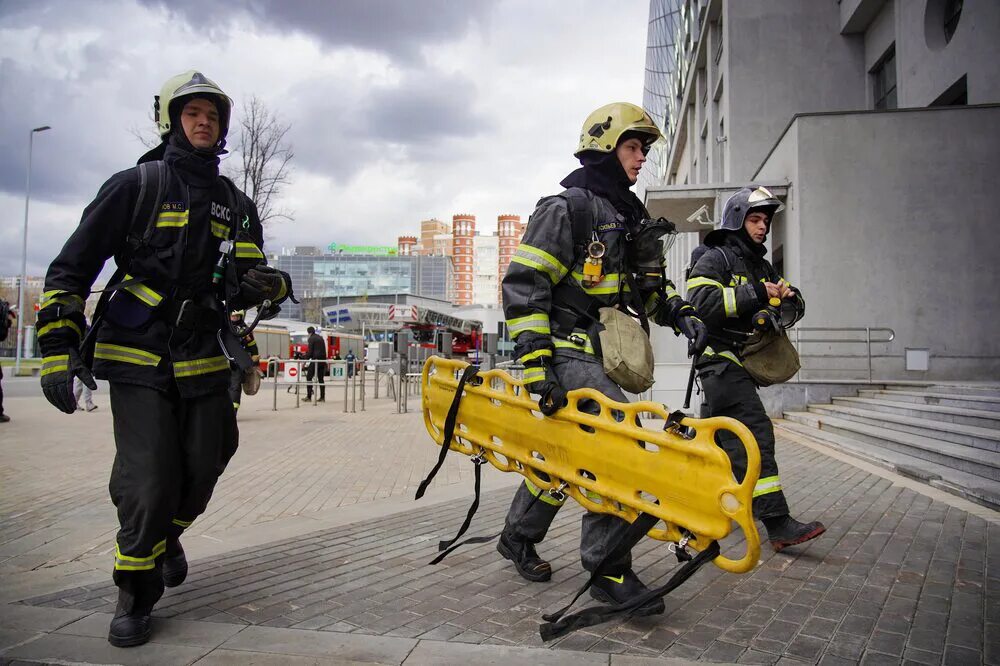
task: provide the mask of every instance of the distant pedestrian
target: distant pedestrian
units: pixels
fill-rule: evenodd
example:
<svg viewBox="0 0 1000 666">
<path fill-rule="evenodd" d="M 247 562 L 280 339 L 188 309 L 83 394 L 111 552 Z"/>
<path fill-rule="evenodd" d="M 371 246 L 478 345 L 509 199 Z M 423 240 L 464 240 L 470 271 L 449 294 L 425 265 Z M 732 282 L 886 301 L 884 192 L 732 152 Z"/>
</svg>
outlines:
<svg viewBox="0 0 1000 666">
<path fill-rule="evenodd" d="M 0 341 L 5 340 L 10 330 L 14 329 L 17 317 L 16 311 L 10 307 L 6 301 L 0 301 Z M 0 423 L 10 422 L 10 416 L 5 415 L 3 407 L 3 395 L 2 384 L 3 374 L 2 365 L 0 365 Z"/>
<path fill-rule="evenodd" d="M 325 392 L 324 377 L 326 373 L 326 363 L 315 362 L 307 364 L 307 401 L 311 401 L 313 393 L 313 387 L 312 382 L 314 377 L 318 378 L 318 402 L 325 402 Z M 323 337 L 316 333 L 315 328 L 311 326 L 307 328 L 308 344 L 307 359 L 324 361 L 327 359 L 325 343 Z"/>
<path fill-rule="evenodd" d="M 77 402 L 76 411 L 82 411 L 85 409 L 88 413 L 97 410 L 98 406 L 93 403 L 93 390 L 85 384 L 78 376 L 74 380 L 74 394 Z M 83 402 L 81 405 L 81 396 Z"/>
<path fill-rule="evenodd" d="M 350 378 L 354 376 L 355 368 L 356 358 L 352 350 L 349 350 L 345 358 L 347 366 L 347 377 Z"/>
</svg>

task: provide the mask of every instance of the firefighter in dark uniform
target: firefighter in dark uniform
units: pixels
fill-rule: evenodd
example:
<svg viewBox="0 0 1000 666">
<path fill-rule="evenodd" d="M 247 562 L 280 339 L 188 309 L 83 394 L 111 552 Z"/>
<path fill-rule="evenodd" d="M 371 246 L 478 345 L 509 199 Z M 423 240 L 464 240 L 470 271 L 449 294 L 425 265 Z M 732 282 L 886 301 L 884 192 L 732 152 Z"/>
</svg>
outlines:
<svg viewBox="0 0 1000 666">
<path fill-rule="evenodd" d="M 187 574 L 187 563 L 178 537 L 205 509 L 216 483 L 239 444 L 235 416 L 228 393 L 230 359 L 239 355 L 239 336 L 230 328 L 227 311 L 256 306 L 272 317 L 292 289 L 289 276 L 265 265 L 262 227 L 252 201 L 218 175 L 233 102 L 214 82 L 192 70 L 169 80 L 155 99 L 154 112 L 162 143 L 138 160 L 151 163 L 117 173 L 104 184 L 49 269 L 36 326 L 43 359 L 41 382 L 46 399 L 63 412 L 74 413 L 73 379 L 78 377 L 94 389 L 94 376 L 109 380 L 116 449 L 109 487 L 119 518 L 113 577 L 120 595 L 108 638 L 111 645 L 126 647 L 145 643 L 151 635 L 150 613 L 166 587 L 180 584 Z M 85 325 L 84 304 L 93 283 L 110 256 L 119 267 L 94 317 L 95 347 L 80 346 Z M 156 188 L 163 200 L 146 221 L 136 210 L 148 197 L 139 185 Z M 151 166 L 165 179 L 156 184 L 139 175 Z M 87 365 L 93 355 L 93 376 Z"/>
<path fill-rule="evenodd" d="M 663 253 L 669 245 L 657 242 L 656 257 L 636 255 L 633 237 L 650 216 L 632 190 L 651 144 L 662 136 L 652 119 L 638 106 L 619 102 L 596 109 L 585 122 L 575 155 L 583 164 L 560 183 L 568 189 L 561 194 L 544 198 L 538 203 L 501 285 L 506 324 L 516 344 L 515 354 L 525 366 L 523 379 L 530 392 L 541 396 L 541 411 L 551 415 L 565 402 L 566 391 L 592 387 L 615 401 L 628 401 L 621 388 L 605 374 L 599 349 L 597 309 L 608 306 L 644 310 L 649 319 L 685 335 L 701 351 L 707 334 L 693 307 L 682 299 L 664 276 Z M 526 479 L 514 496 L 498 546 L 499 553 L 513 562 L 518 572 L 529 581 L 545 581 L 551 577 L 551 567 L 535 550 L 565 499 L 543 491 Z M 593 572 L 615 545 L 628 524 L 619 517 L 591 512 L 582 518 L 581 557 L 584 568 Z M 627 554 L 621 561 L 606 563 L 590 592 L 599 601 L 622 603 L 648 590 L 631 569 L 631 557 Z M 645 615 L 662 612 L 665 604 L 658 598 L 636 612 Z M 589 223 L 578 238 L 580 207 L 590 211 Z M 593 402 L 580 404 L 587 412 L 599 413 L 599 406 Z"/>
<path fill-rule="evenodd" d="M 804 300 L 800 292 L 781 277 L 765 258 L 766 248 L 764 244 L 774 216 L 784 205 L 765 188 L 752 185 L 742 189 L 727 200 L 722 219 L 706 237 L 701 254 L 691 269 L 687 285 L 689 297 L 708 326 L 710 343 L 698 362 L 698 373 L 705 397 L 704 416 L 729 416 L 745 424 L 754 434 L 760 451 L 761 471 L 753 496 L 753 513 L 765 525 L 770 543 L 775 551 L 816 538 L 826 530 L 820 522 L 801 523 L 790 516 L 775 457 L 775 442 L 773 426 L 757 393 L 757 384 L 741 363 L 743 348 L 754 328 L 754 315 L 767 307 L 772 298 L 781 299 L 781 311 L 794 323 L 804 314 Z M 746 455 L 742 444 L 732 434 L 720 435 L 720 443 L 731 459 L 738 479 L 742 479 L 746 469 Z"/>
<path fill-rule="evenodd" d="M 241 405 L 243 392 L 249 395 L 255 395 L 260 386 L 260 374 L 259 365 L 260 359 L 258 347 L 252 331 L 242 337 L 242 345 L 249 355 L 253 366 L 247 370 L 231 363 L 231 369 L 229 391 L 230 397 L 234 410 L 238 411 Z M 230 314 L 230 320 L 237 330 L 243 330 L 246 326 L 244 311 L 235 311 Z"/>
</svg>

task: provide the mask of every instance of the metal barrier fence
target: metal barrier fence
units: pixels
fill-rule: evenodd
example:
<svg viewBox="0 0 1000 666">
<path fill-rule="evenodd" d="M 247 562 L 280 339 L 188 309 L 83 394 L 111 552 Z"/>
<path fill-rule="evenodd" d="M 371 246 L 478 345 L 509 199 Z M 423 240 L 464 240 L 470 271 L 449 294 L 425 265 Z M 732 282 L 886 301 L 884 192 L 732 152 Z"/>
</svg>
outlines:
<svg viewBox="0 0 1000 666">
<path fill-rule="evenodd" d="M 360 411 L 365 411 L 369 385 L 369 375 L 373 375 L 373 399 L 385 398 L 395 400 L 399 413 L 406 413 L 408 406 L 408 396 L 420 394 L 420 372 L 401 372 L 400 361 L 381 361 L 370 364 L 358 359 L 352 372 L 347 361 L 330 359 L 285 359 L 274 357 L 267 360 L 267 377 L 272 387 L 272 411 L 278 411 L 278 386 L 284 386 L 287 392 L 295 393 L 295 407 L 299 408 L 304 401 L 300 394 L 305 390 L 311 404 L 316 405 L 321 401 L 321 392 L 343 389 L 343 413 L 356 413 L 360 402 Z M 316 373 L 317 364 L 327 370 L 322 383 Z"/>
<path fill-rule="evenodd" d="M 300 393 L 304 388 L 313 406 L 325 400 L 326 388 L 333 390 L 343 386 L 343 413 L 356 413 L 359 400 L 361 411 L 365 411 L 366 391 L 366 373 L 365 362 L 355 361 L 353 370 L 349 366 L 349 362 L 343 360 L 323 359 L 284 359 L 273 357 L 267 360 L 267 377 L 271 378 L 273 396 L 272 411 L 277 411 L 278 386 L 284 386 L 295 395 L 297 409 L 303 401 Z M 321 366 L 325 374 L 322 382 L 316 372 Z"/>
</svg>

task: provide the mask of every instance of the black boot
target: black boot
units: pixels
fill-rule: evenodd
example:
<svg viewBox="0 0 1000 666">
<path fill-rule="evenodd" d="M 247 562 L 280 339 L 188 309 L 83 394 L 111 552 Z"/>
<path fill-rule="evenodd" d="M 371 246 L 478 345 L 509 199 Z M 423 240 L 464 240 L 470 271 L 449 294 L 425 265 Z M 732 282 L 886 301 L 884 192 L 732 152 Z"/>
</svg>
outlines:
<svg viewBox="0 0 1000 666">
<path fill-rule="evenodd" d="M 787 547 L 803 543 L 817 537 L 825 532 L 825 526 L 819 521 L 804 523 L 798 521 L 786 514 L 786 515 L 763 520 L 768 534 L 768 538 L 775 552 L 779 552 Z"/>
<path fill-rule="evenodd" d="M 599 601 L 616 605 L 622 605 L 648 592 L 649 588 L 643 583 L 631 569 L 627 569 L 616 575 L 602 575 L 597 577 L 590 588 L 590 593 L 593 598 Z M 662 598 L 651 600 L 633 612 L 633 616 L 646 616 L 664 613 L 665 604 Z"/>
<path fill-rule="evenodd" d="M 148 641 L 151 635 L 151 609 L 143 607 L 136 603 L 134 596 L 124 590 L 120 589 L 118 603 L 115 613 L 110 625 L 108 641 L 112 646 L 124 648 L 142 645 Z"/>
<path fill-rule="evenodd" d="M 497 550 L 504 558 L 513 562 L 516 569 L 521 576 L 530 582 L 542 582 L 550 580 L 552 571 L 549 563 L 538 556 L 533 543 L 509 537 L 505 531 L 500 537 L 497 546 Z"/>
<path fill-rule="evenodd" d="M 188 565 L 185 554 L 178 538 L 168 538 L 162 566 L 162 574 L 165 587 L 175 587 L 180 585 L 185 579 L 188 572 Z"/>
</svg>

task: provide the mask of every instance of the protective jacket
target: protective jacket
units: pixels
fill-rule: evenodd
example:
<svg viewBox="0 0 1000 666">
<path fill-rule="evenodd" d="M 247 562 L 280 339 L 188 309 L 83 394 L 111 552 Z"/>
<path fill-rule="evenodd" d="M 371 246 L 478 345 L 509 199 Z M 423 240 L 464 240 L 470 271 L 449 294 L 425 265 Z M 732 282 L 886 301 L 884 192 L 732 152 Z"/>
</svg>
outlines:
<svg viewBox="0 0 1000 666">
<path fill-rule="evenodd" d="M 715 360 L 719 357 L 741 365 L 741 352 L 747 338 L 753 331 L 753 315 L 769 303 L 764 282 L 788 285 L 796 292 L 795 307 L 804 312 L 805 304 L 800 292 L 783 278 L 765 258 L 766 247 L 748 241 L 739 231 L 724 234 L 721 241 L 711 245 L 694 264 L 687 281 L 688 297 L 709 330 L 710 346 L 706 348 L 702 360 Z"/>
<path fill-rule="evenodd" d="M 635 272 L 628 262 L 626 247 L 635 223 L 619 213 L 610 201 L 585 189 L 575 187 L 539 201 L 502 282 L 502 297 L 508 329 L 516 344 L 515 354 L 523 364 L 552 356 L 553 350 L 570 355 L 600 357 L 598 311 L 601 307 L 634 304 L 630 283 Z M 689 306 L 667 280 L 664 287 L 637 294 L 649 317 L 657 324 L 674 326 L 678 313 Z M 595 239 L 606 247 L 602 262 L 603 279 L 594 286 L 585 286 L 583 274 L 588 244 Z M 582 233 L 574 233 L 574 221 L 579 215 L 589 216 L 593 223 Z"/>
<path fill-rule="evenodd" d="M 125 284 L 111 296 L 104 318 L 97 325 L 93 373 L 99 378 L 167 391 L 175 386 L 183 399 L 227 390 L 230 365 L 217 336 L 229 316 L 221 310 L 224 284 L 213 284 L 213 272 L 220 257 L 220 245 L 228 239 L 236 244 L 225 280 L 233 286 L 248 269 L 264 263 L 262 227 L 252 200 L 219 178 L 217 158 L 207 158 L 170 143 L 162 156 L 167 169 L 166 191 L 149 238 L 137 246 L 133 226 L 140 195 L 139 166 L 117 173 L 103 185 L 94 201 L 85 209 L 80 225 L 69 238 L 47 272 L 42 309 L 83 303 L 107 259 L 113 256 Z M 39 342 L 43 355 L 56 357 L 67 345 L 78 344 L 81 334 L 74 319 L 66 317 L 40 329 Z M 231 309 L 256 304 L 239 302 L 238 293 L 228 303 Z M 279 303 L 292 289 L 286 274 Z"/>
</svg>

